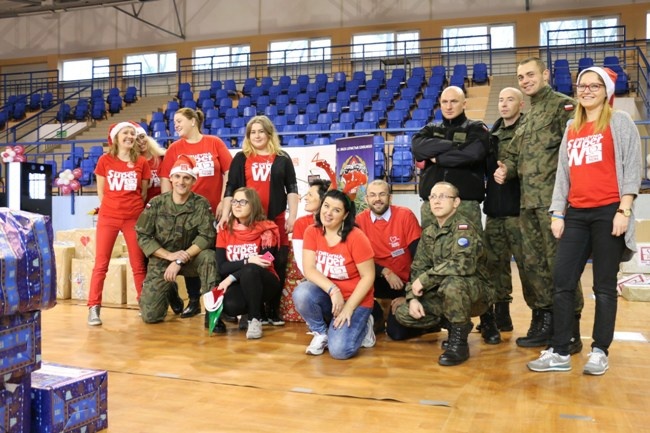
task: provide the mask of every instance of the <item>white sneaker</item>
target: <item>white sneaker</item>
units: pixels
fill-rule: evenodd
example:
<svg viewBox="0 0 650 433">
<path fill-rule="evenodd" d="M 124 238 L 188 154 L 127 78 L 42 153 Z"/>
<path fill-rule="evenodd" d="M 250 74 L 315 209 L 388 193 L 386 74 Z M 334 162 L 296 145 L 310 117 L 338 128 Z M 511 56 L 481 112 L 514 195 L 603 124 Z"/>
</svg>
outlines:
<svg viewBox="0 0 650 433">
<path fill-rule="evenodd" d="M 321 355 L 327 347 L 328 342 L 328 338 L 327 334 L 321 334 L 314 332 L 310 332 L 313 336 L 312 340 L 304 353 L 311 355 Z"/>
<path fill-rule="evenodd" d="M 98 326 L 102 325 L 102 322 L 100 318 L 100 311 L 101 307 L 99 305 L 95 305 L 90 307 L 89 310 L 87 322 L 89 326 Z"/>
<path fill-rule="evenodd" d="M 367 323 L 367 327 L 366 334 L 362 343 L 360 347 L 367 348 L 371 348 L 375 346 L 376 342 L 376 337 L 374 331 L 374 318 L 371 313 L 368 319 Z"/>
<path fill-rule="evenodd" d="M 553 348 L 549 348 L 549 349 L 541 351 L 541 354 L 539 358 L 533 361 L 528 362 L 527 366 L 532 371 L 538 372 L 559 371 L 570 371 L 571 369 L 570 355 L 560 355 L 554 352 Z"/>
<path fill-rule="evenodd" d="M 261 338 L 263 334 L 261 321 L 257 319 L 253 319 L 248 322 L 248 326 L 246 334 L 246 339 L 257 339 Z"/>
<path fill-rule="evenodd" d="M 608 369 L 608 358 L 606 354 L 602 350 L 597 348 L 593 348 L 589 355 L 588 361 L 585 365 L 583 370 L 583 374 L 590 375 L 603 375 Z"/>
</svg>

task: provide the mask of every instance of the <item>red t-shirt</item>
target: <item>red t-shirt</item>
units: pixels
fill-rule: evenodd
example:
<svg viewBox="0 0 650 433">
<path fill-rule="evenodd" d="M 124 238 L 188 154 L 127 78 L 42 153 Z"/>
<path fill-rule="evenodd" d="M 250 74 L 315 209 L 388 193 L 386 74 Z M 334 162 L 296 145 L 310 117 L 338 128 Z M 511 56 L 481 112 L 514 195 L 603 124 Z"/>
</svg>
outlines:
<svg viewBox="0 0 650 433">
<path fill-rule="evenodd" d="M 217 248 L 224 248 L 226 252 L 226 257 L 229 262 L 238 261 L 252 256 L 259 255 L 262 249 L 262 238 L 266 232 L 263 232 L 262 235 L 254 240 L 248 241 L 244 241 L 240 239 L 232 233 L 226 228 L 218 231 L 216 245 Z M 273 265 L 272 265 L 265 269 L 267 269 L 277 277 L 277 274 Z M 276 247 L 279 245 L 272 245 Z"/>
<path fill-rule="evenodd" d="M 378 219 L 373 223 L 371 217 L 371 212 L 368 208 L 356 216 L 356 223 L 366 235 L 370 241 L 375 254 L 374 259 L 377 264 L 383 267 L 387 267 L 398 275 L 402 281 L 409 282 L 410 274 L 410 269 L 413 259 L 408 246 L 414 241 L 420 238 L 422 230 L 416 217 L 411 210 L 405 207 L 392 205 L 390 220 Z"/>
<path fill-rule="evenodd" d="M 151 177 L 149 185 L 147 192 L 147 197 L 146 201 L 147 203 L 154 197 L 161 193 L 160 180 L 158 173 L 159 168 L 163 158 L 162 156 L 153 156 L 148 162 L 150 169 L 151 173 Z"/>
<path fill-rule="evenodd" d="M 144 208 L 144 202 L 142 196 L 142 181 L 151 179 L 149 164 L 144 157 L 139 156 L 135 163 L 123 161 L 110 154 L 104 154 L 99 158 L 95 170 L 95 175 L 105 177 L 102 201 L 100 207 L 99 215 L 126 219 L 138 217 Z"/>
<path fill-rule="evenodd" d="M 314 214 L 308 214 L 295 220 L 292 235 L 292 240 L 300 240 L 304 239 L 304 233 L 307 227 L 315 223 Z"/>
<path fill-rule="evenodd" d="M 345 300 L 350 297 L 360 280 L 360 276 L 356 264 L 372 259 L 374 254 L 370 242 L 360 229 L 355 227 L 348 235 L 346 241 L 330 247 L 327 242 L 321 229 L 310 225 L 305 231 L 303 249 L 314 251 L 316 256 L 316 268 L 328 278 L 337 284 Z M 360 305 L 369 308 L 373 308 L 374 298 L 374 287 L 371 287 Z"/>
<path fill-rule="evenodd" d="M 261 201 L 264 212 L 268 215 L 270 195 L 271 172 L 271 168 L 276 156 L 277 155 L 251 155 L 246 158 L 245 169 L 245 174 L 246 186 L 257 191 Z"/>
<path fill-rule="evenodd" d="M 569 128 L 567 136 L 567 152 L 569 171 L 570 185 L 568 201 L 573 208 L 592 208 L 604 206 L 619 202 L 620 198 L 616 173 L 616 166 L 613 139 L 609 125 L 604 132 L 594 133 L 594 122 L 589 122 L 584 125 L 581 130 L 577 132 Z"/>
<path fill-rule="evenodd" d="M 193 157 L 196 161 L 199 170 L 197 181 L 193 186 L 192 191 L 208 199 L 214 213 L 221 200 L 223 187 L 223 174 L 229 170 L 232 159 L 230 152 L 222 140 L 216 136 L 204 135 L 198 143 L 189 144 L 184 138 L 172 143 L 168 150 L 158 172 L 159 177 L 169 179 L 169 173 L 179 155 L 185 154 Z"/>
</svg>

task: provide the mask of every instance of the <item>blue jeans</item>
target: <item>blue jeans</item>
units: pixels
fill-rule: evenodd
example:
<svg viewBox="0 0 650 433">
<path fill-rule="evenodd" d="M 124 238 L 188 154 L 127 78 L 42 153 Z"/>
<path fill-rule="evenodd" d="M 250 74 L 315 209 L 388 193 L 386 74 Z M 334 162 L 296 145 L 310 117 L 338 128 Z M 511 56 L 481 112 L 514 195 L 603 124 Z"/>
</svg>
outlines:
<svg viewBox="0 0 650 433">
<path fill-rule="evenodd" d="M 350 326 L 345 325 L 335 330 L 333 322 L 331 297 L 315 284 L 306 281 L 299 284 L 293 291 L 293 300 L 295 308 L 305 321 L 311 331 L 320 334 L 328 334 L 328 349 L 332 357 L 336 359 L 347 359 L 353 357 L 358 351 L 367 332 L 368 320 L 372 310 L 370 308 L 358 306 L 351 315 Z"/>
<path fill-rule="evenodd" d="M 565 226 L 563 234 L 559 241 L 554 270 L 554 282 L 553 313 L 554 327 L 551 345 L 555 351 L 563 355 L 568 354 L 568 347 L 572 334 L 575 317 L 575 291 L 588 259 L 592 256 L 593 285 L 596 305 L 592 337 L 593 341 L 592 346 L 600 349 L 607 353 L 613 338 L 617 309 L 617 274 L 625 245 L 624 235 L 617 237 L 611 235 L 618 202 L 607 206 L 585 209 L 568 208 L 565 217 Z"/>
</svg>

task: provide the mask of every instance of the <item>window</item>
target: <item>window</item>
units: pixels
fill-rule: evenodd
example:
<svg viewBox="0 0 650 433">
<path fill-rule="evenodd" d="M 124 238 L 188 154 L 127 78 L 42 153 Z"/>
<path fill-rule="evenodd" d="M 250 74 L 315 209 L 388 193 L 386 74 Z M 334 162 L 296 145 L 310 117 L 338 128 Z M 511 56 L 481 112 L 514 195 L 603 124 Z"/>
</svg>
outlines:
<svg viewBox="0 0 650 433">
<path fill-rule="evenodd" d="M 172 52 L 167 53 L 149 53 L 130 55 L 126 57 L 125 62 L 127 65 L 124 71 L 125 75 L 135 75 L 141 73 L 146 74 L 150 74 L 166 72 L 176 72 L 176 53 Z M 140 63 L 142 68 L 138 65 L 133 64 Z"/>
<path fill-rule="evenodd" d="M 370 57 L 382 57 L 394 55 L 415 55 L 419 54 L 419 32 L 408 31 L 410 32 L 367 34 L 354 35 L 352 40 L 353 46 L 352 56 L 355 58 Z"/>
<path fill-rule="evenodd" d="M 595 18 L 583 18 L 555 21 L 543 21 L 540 25 L 540 45 L 566 45 L 592 43 L 613 42 L 621 39 L 623 29 L 614 28 L 618 25 L 618 17 L 597 17 Z"/>
<path fill-rule="evenodd" d="M 508 48 L 514 48 L 515 44 L 514 37 L 514 24 L 500 24 L 498 25 L 490 25 L 466 27 L 443 28 L 443 33 L 444 43 L 443 48 L 450 52 L 456 52 L 493 49 Z"/>
<path fill-rule="evenodd" d="M 199 48 L 194 51 L 194 58 L 193 62 L 195 70 L 206 69 L 212 69 L 222 67 L 245 66 L 249 63 L 250 45 L 240 45 L 238 46 L 224 46 Z"/>
<path fill-rule="evenodd" d="M 270 43 L 270 51 L 269 62 L 272 64 L 293 63 L 307 61 L 312 61 L 327 60 L 331 58 L 331 39 L 327 38 L 318 38 L 320 39 L 302 40 L 278 41 Z"/>
<path fill-rule="evenodd" d="M 101 59 L 89 59 L 64 61 L 62 65 L 62 81 L 87 80 L 92 79 L 94 74 L 96 78 L 109 77 L 109 58 L 103 58 Z"/>
</svg>

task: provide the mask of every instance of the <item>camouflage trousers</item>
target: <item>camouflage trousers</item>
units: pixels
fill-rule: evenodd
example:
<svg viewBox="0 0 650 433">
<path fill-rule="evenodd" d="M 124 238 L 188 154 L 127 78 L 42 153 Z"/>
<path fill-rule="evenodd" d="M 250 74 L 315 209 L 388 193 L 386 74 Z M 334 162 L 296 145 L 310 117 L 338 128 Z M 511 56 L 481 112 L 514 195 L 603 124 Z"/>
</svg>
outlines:
<svg viewBox="0 0 650 433">
<path fill-rule="evenodd" d="M 551 310 L 553 306 L 553 272 L 557 246 L 557 241 L 554 237 L 551 230 L 551 219 L 547 208 L 536 208 L 534 209 L 522 209 L 519 219 L 522 237 L 523 269 L 524 278 L 528 283 L 523 286 L 523 295 L 528 306 L 532 309 L 544 309 Z M 584 304 L 581 283 L 576 289 L 576 314 L 580 314 Z"/>
<path fill-rule="evenodd" d="M 447 276 L 437 288 L 428 288 L 418 299 L 423 306 L 426 315 L 418 320 L 409 315 L 409 304 L 405 303 L 399 306 L 395 314 L 396 319 L 401 325 L 414 328 L 427 329 L 439 324 L 443 315 L 451 324 L 464 324 L 469 322 L 472 317 L 478 316 L 485 312 L 492 301 L 489 296 L 489 292 L 479 278 L 471 276 Z"/>
<path fill-rule="evenodd" d="M 487 216 L 484 234 L 484 242 L 487 258 L 487 271 L 495 291 L 495 302 L 512 302 L 512 283 L 511 260 L 514 255 L 519 272 L 521 282 L 525 294 L 530 286 L 523 270 L 523 264 L 522 239 L 519 220 L 519 216 L 505 217 L 491 217 Z"/>
<path fill-rule="evenodd" d="M 480 204 L 476 201 L 467 200 L 469 201 L 462 201 L 458 208 L 457 212 L 467 217 L 468 221 L 473 223 L 478 230 L 482 230 L 482 222 Z M 421 206 L 421 224 L 422 230 L 432 224 L 435 218 L 431 210 L 430 203 L 429 201 L 424 201 Z"/>
<path fill-rule="evenodd" d="M 146 277 L 143 284 L 143 288 L 139 303 L 142 318 L 145 323 L 155 323 L 164 320 L 169 306 L 169 296 L 171 290 L 177 290 L 174 282 L 165 281 L 164 274 L 170 262 L 153 256 L 149 259 Z M 215 251 L 210 249 L 202 251 L 189 262 L 182 266 L 179 274 L 188 277 L 199 277 L 201 284 L 201 293 L 206 293 L 219 283 Z"/>
</svg>

